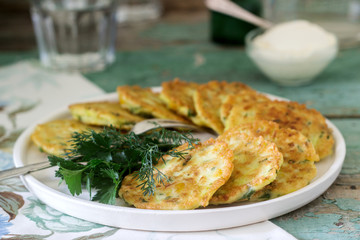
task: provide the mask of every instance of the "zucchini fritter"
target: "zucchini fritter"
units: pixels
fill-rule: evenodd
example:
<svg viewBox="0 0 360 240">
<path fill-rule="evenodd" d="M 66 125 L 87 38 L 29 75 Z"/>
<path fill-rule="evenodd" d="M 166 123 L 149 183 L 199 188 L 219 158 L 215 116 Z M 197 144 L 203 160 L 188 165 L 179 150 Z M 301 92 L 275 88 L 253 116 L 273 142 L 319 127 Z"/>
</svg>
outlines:
<svg viewBox="0 0 360 240">
<path fill-rule="evenodd" d="M 52 121 L 42 124 L 37 125 L 34 131 L 31 136 L 31 138 L 35 145 L 39 147 L 40 150 L 52 155 L 61 156 L 65 154 L 67 149 L 71 148 L 71 142 L 70 142 L 73 132 L 82 132 L 90 129 L 97 130 L 97 128 L 91 127 L 75 120 L 65 119 L 60 120 L 56 120 Z"/>
<path fill-rule="evenodd" d="M 89 103 L 85 103 L 73 104 L 68 107 L 73 117 L 79 121 L 88 124 L 102 126 L 112 126 L 124 130 L 130 130 L 135 123 L 144 120 L 143 118 L 132 114 L 127 110 L 121 107 L 120 103 L 114 102 L 93 102 Z"/>
<path fill-rule="evenodd" d="M 150 88 L 142 88 L 138 86 L 118 86 L 117 91 L 118 95 L 121 106 L 127 109 L 134 114 L 143 116 L 147 118 L 155 117 L 156 118 L 177 120 L 184 122 L 188 121 L 177 115 L 168 109 L 165 104 L 160 98 L 158 93 L 154 93 Z"/>
<path fill-rule="evenodd" d="M 225 97 L 224 102 L 223 102 L 220 109 L 220 117 L 223 124 L 225 125 L 227 117 L 228 117 L 233 107 L 236 106 L 247 104 L 247 103 L 258 102 L 270 101 L 270 99 L 264 95 L 251 90 L 252 91 L 242 91 L 241 94 L 231 94 Z"/>
<path fill-rule="evenodd" d="M 249 91 L 253 91 L 250 87 L 238 82 L 228 83 L 224 81 L 222 82 L 215 81 L 211 81 L 206 84 L 200 85 L 197 89 L 194 96 L 194 102 L 197 115 L 196 121 L 193 123 L 211 128 L 220 135 L 224 131 L 224 126 L 220 118 L 220 110 L 221 106 L 225 99 L 229 94 L 241 94 L 245 90 Z"/>
<path fill-rule="evenodd" d="M 210 201 L 211 204 L 223 204 L 232 203 L 238 201 L 248 200 L 252 194 L 261 189 L 275 180 L 278 172 L 283 162 L 283 156 L 278 150 L 274 143 L 267 141 L 262 137 L 258 137 L 253 134 L 240 133 L 238 129 L 234 128 L 219 137 L 219 139 L 225 141 L 234 152 L 234 169 L 230 178 L 213 196 Z"/>
<path fill-rule="evenodd" d="M 193 82 L 188 82 L 182 81 L 177 78 L 172 81 L 164 82 L 162 84 L 162 89 L 160 97 L 166 104 L 168 108 L 176 112 L 181 115 L 191 119 L 196 117 L 196 113 L 193 100 L 193 97 L 198 86 L 198 84 Z"/>
<path fill-rule="evenodd" d="M 181 158 L 177 158 L 165 156 L 165 163 L 161 160 L 155 167 L 167 176 L 169 181 L 164 184 L 158 183 L 154 195 L 148 196 L 144 196 L 141 189 L 137 186 L 142 183 L 134 178 L 133 174 L 126 176 L 119 191 L 119 195 L 128 203 L 138 208 L 151 209 L 183 210 L 188 209 L 194 209 L 198 207 L 204 207 L 208 205 L 210 199 L 216 190 L 226 182 L 229 178 L 233 169 L 233 154 L 225 142 L 210 140 L 190 151 Z M 186 149 L 186 144 L 178 148 L 179 151 Z M 156 178 L 156 171 L 154 177 Z"/>
<path fill-rule="evenodd" d="M 296 102 L 280 101 L 271 101 L 250 103 L 233 107 L 225 123 L 225 128 L 228 129 L 235 127 L 244 123 L 249 123 L 258 120 L 266 120 L 278 123 L 281 128 L 291 128 L 299 131 L 309 139 L 314 146 L 317 153 L 321 159 L 332 154 L 333 150 L 334 140 L 330 129 L 327 125 L 324 117 L 319 112 L 314 109 L 308 109 L 304 104 L 300 104 Z"/>
</svg>

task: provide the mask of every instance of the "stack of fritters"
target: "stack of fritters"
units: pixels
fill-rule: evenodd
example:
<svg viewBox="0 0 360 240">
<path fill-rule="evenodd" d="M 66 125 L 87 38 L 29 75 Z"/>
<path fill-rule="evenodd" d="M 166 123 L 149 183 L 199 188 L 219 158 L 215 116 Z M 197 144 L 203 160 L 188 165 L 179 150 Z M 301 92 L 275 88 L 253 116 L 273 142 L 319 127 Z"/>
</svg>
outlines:
<svg viewBox="0 0 360 240">
<path fill-rule="evenodd" d="M 283 128 L 289 128 L 297 130 L 306 136 L 314 146 L 319 157 L 322 158 L 332 154 L 334 140 L 331 131 L 327 125 L 324 117 L 317 111 L 313 109 L 308 109 L 304 104 L 300 104 L 296 102 L 279 101 L 275 100 L 276 101 L 254 102 L 234 106 L 227 118 L 225 122 L 225 129 L 229 129 L 238 125 L 245 123 L 250 123 L 256 120 L 269 120 L 278 123 Z"/>
<path fill-rule="evenodd" d="M 97 129 L 93 126 L 112 126 L 124 131 L 130 130 L 135 123 L 147 118 L 160 118 L 177 120 L 211 128 L 220 135 L 216 140 L 210 140 L 197 146 L 182 158 L 165 157 L 165 162 L 161 161 L 155 166 L 169 178 L 164 185 L 159 183 L 153 196 L 143 196 L 142 191 L 138 186 L 142 184 L 131 175 L 124 178 L 119 194 L 124 200 L 135 207 L 151 209 L 192 209 L 210 204 L 217 205 L 249 200 L 256 201 L 274 198 L 293 192 L 307 185 L 316 175 L 316 161 L 332 154 L 334 141 L 331 131 L 328 127 L 324 117 L 317 111 L 295 102 L 273 100 L 243 84 L 212 81 L 205 84 L 199 84 L 176 79 L 162 84 L 162 91 L 157 93 L 148 88 L 142 88 L 138 86 L 121 86 L 117 88 L 119 102 L 82 103 L 71 105 L 69 108 L 75 120 L 59 120 L 39 125 L 32 136 L 34 143 L 49 154 L 62 155 L 68 147 L 72 132 L 77 131 L 81 132 L 88 128 Z M 180 146 L 179 150 L 183 149 L 187 146 Z"/>
<path fill-rule="evenodd" d="M 190 119 L 195 124 L 208 127 L 221 134 L 226 130 L 235 127 L 244 123 L 249 123 L 258 120 L 266 120 L 278 123 L 281 128 L 288 128 L 296 130 L 300 132 L 308 138 L 314 146 L 316 151 L 321 159 L 332 154 L 334 141 L 331 131 L 328 127 L 324 117 L 317 111 L 313 109 L 309 109 L 303 104 L 287 101 L 272 100 L 241 83 L 232 83 L 213 81 L 203 84 L 188 83 L 177 79 L 175 81 L 163 83 L 163 89 L 161 93 L 161 98 L 164 99 L 169 109 L 187 109 L 177 112 Z M 192 112 L 189 118 L 189 112 Z"/>
<path fill-rule="evenodd" d="M 319 158 L 312 143 L 301 133 L 295 130 L 287 128 L 280 128 L 279 124 L 269 121 L 262 120 L 240 125 L 226 131 L 220 138 L 230 139 L 236 134 L 243 133 L 257 137 L 261 136 L 266 140 L 275 144 L 283 157 L 283 162 L 280 169 L 277 173 L 275 180 L 261 189 L 254 189 L 248 197 L 251 200 L 265 200 L 281 196 L 297 190 L 309 184 L 312 179 L 316 176 L 316 168 L 314 162 L 319 161 Z"/>
<path fill-rule="evenodd" d="M 227 143 L 229 147 L 234 153 L 234 170 L 229 180 L 215 193 L 210 202 L 212 204 L 222 204 L 231 203 L 242 200 L 247 200 L 255 192 L 262 189 L 276 179 L 278 171 L 283 163 L 283 157 L 274 143 L 267 141 L 261 136 L 256 136 L 252 133 L 242 132 L 237 129 L 234 129 L 221 136 L 218 139 Z"/>
</svg>

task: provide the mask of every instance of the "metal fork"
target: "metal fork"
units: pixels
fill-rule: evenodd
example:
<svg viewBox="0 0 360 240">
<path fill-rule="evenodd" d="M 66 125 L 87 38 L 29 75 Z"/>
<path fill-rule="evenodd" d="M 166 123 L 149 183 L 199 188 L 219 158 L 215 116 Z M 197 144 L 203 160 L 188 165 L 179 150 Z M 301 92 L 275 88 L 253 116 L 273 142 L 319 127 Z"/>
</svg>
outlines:
<svg viewBox="0 0 360 240">
<path fill-rule="evenodd" d="M 212 137 L 216 137 L 216 133 L 211 130 L 205 129 L 194 125 L 188 124 L 174 120 L 160 119 L 148 119 L 142 121 L 135 124 L 131 131 L 138 135 L 160 127 L 167 128 L 174 128 L 187 129 L 197 131 L 193 133 L 194 137 L 198 138 L 203 141 L 208 139 Z M 23 167 L 14 168 L 6 170 L 0 171 L 0 181 L 4 179 L 26 174 L 48 168 L 50 167 L 50 163 L 47 161 L 38 163 L 30 164 Z"/>
</svg>

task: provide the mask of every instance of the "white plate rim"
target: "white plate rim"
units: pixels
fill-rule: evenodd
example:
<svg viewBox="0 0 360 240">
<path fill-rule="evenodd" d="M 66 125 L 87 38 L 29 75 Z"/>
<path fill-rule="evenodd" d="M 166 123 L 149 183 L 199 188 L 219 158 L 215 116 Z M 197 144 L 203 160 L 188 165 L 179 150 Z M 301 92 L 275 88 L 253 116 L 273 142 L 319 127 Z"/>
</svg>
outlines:
<svg viewBox="0 0 360 240">
<path fill-rule="evenodd" d="M 93 222 L 114 227 L 141 230 L 164 231 L 200 231 L 211 230 L 235 227 L 254 223 L 270 219 L 284 214 L 303 206 L 321 195 L 333 183 L 340 172 L 346 153 L 346 148 L 344 139 L 341 133 L 333 123 L 327 120 L 327 124 L 332 130 L 336 142 L 333 156 L 335 160 L 328 170 L 319 178 L 305 187 L 292 193 L 273 199 L 261 202 L 238 206 L 231 206 L 218 208 L 187 210 L 149 210 L 107 205 L 77 198 L 55 190 L 46 185 L 34 177 L 30 174 L 20 177 L 27 188 L 44 203 L 56 209 L 69 215 Z M 27 148 L 30 143 L 30 136 L 36 125 L 56 118 L 68 112 L 66 105 L 26 129 L 19 137 L 14 146 L 14 163 L 16 167 L 20 167 L 24 165 L 22 159 Z M 117 93 L 109 93 L 96 98 L 88 99 L 81 102 L 108 100 L 113 100 L 117 98 Z M 100 216 L 103 212 L 113 212 L 117 214 L 124 214 L 124 216 L 112 218 L 104 216 Z M 89 208 L 91 213 L 100 215 L 90 216 L 81 212 Z M 238 219 L 236 215 L 247 212 L 246 219 Z M 62 200 L 64 204 L 54 204 L 51 200 Z M 279 99 L 283 98 L 268 94 L 271 97 Z M 251 217 L 247 214 L 254 212 Z M 220 217 L 223 221 L 217 221 Z M 289 201 L 294 203 L 289 205 Z"/>
</svg>

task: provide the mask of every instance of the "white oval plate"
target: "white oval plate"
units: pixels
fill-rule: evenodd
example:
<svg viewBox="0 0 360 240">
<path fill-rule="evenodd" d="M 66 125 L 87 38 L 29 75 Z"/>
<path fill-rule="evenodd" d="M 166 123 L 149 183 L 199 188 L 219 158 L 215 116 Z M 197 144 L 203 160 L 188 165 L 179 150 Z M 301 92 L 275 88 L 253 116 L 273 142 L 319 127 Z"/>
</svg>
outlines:
<svg viewBox="0 0 360 240">
<path fill-rule="evenodd" d="M 334 182 L 340 171 L 345 157 L 345 142 L 340 132 L 331 122 L 327 121 L 328 126 L 332 129 L 335 140 L 335 147 L 333 155 L 324 159 L 316 164 L 318 170 L 316 178 L 307 186 L 297 191 L 278 198 L 256 203 L 240 203 L 215 207 L 211 206 L 205 208 L 192 210 L 147 210 L 124 206 L 119 201 L 119 206 L 108 205 L 90 201 L 86 190 L 82 195 L 74 197 L 69 192 L 65 184 L 59 185 L 59 179 L 54 177 L 54 167 L 23 176 L 22 179 L 26 187 L 43 202 L 51 207 L 69 215 L 100 224 L 122 228 L 142 230 L 165 231 L 199 231 L 220 229 L 246 225 L 270 219 L 292 211 L 305 205 L 319 196 Z M 56 119 L 71 118 L 66 106 L 25 130 L 15 143 L 14 150 L 14 162 L 16 167 L 39 162 L 46 160 L 46 155 L 42 153 L 31 143 L 30 136 L 37 124 Z M 117 101 L 117 95 L 115 93 L 105 95 L 100 98 L 87 101 L 104 100 L 110 100 Z"/>
</svg>

